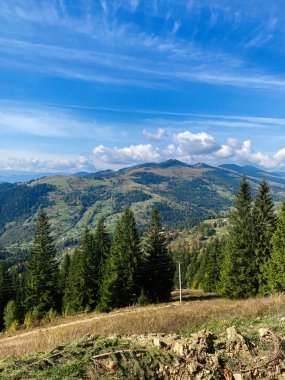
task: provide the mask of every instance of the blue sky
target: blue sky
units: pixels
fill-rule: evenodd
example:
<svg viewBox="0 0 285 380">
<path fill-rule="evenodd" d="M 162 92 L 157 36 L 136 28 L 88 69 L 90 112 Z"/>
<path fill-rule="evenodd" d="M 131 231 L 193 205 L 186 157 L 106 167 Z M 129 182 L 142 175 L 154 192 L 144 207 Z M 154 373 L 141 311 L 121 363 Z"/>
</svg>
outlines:
<svg viewBox="0 0 285 380">
<path fill-rule="evenodd" d="M 203 162 L 216 165 L 227 162 L 255 165 L 270 170 L 285 169 L 285 16 L 283 0 L 262 1 L 258 0 L 75 0 L 0 0 L 0 170 L 16 170 L 50 172 L 69 172 L 121 167 L 138 163 L 176 158 L 190 163 Z"/>
</svg>

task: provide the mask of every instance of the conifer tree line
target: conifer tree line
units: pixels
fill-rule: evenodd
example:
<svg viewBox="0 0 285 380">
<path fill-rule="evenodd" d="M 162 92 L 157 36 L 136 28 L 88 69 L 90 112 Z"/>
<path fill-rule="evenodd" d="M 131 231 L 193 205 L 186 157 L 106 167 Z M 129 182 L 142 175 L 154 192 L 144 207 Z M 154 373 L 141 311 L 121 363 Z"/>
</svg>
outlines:
<svg viewBox="0 0 285 380">
<path fill-rule="evenodd" d="M 0 261 L 0 328 L 10 328 L 22 324 L 28 325 L 44 318 L 51 318 L 57 314 L 72 314 L 96 309 L 107 312 L 113 309 L 130 305 L 164 301 L 169 299 L 173 284 L 174 265 L 167 248 L 165 236 L 158 211 L 154 208 L 146 231 L 141 238 L 138 232 L 134 215 L 131 209 L 126 209 L 117 223 L 112 240 L 107 232 L 103 218 L 98 222 L 95 231 L 85 229 L 79 245 L 71 255 L 67 254 L 60 260 L 53 240 L 47 215 L 43 209 L 39 211 L 35 235 L 31 249 L 23 272 L 17 273 L 9 268 L 4 260 Z"/>
<path fill-rule="evenodd" d="M 265 178 L 260 182 L 256 196 L 253 197 L 247 177 L 243 177 L 232 210 L 229 215 L 228 230 L 227 236 L 221 239 L 217 238 L 201 250 L 194 251 L 190 257 L 190 263 L 187 268 L 186 278 L 188 286 L 195 288 L 199 287 L 207 291 L 214 291 L 227 298 L 236 299 L 258 296 L 264 296 L 285 291 L 285 199 L 278 217 L 274 210 L 274 204 L 270 188 Z"/>
<path fill-rule="evenodd" d="M 44 210 L 39 210 L 35 236 L 23 270 L 19 271 L 8 267 L 8 262 L 0 259 L 0 329 L 32 323 L 43 318 L 51 318 L 57 314 L 72 314 L 95 309 L 106 312 L 113 309 L 134 304 L 144 304 L 169 300 L 171 289 L 178 283 L 175 261 L 181 261 L 182 281 L 183 287 L 201 288 L 206 291 L 215 292 L 227 298 L 236 299 L 254 296 L 264 296 L 285 291 L 285 199 L 278 215 L 274 212 L 274 204 L 270 188 L 265 179 L 259 184 L 257 194 L 253 197 L 247 177 L 243 177 L 229 218 L 227 235 L 222 238 L 215 238 L 201 249 L 194 249 L 190 255 L 186 246 L 180 246 L 175 254 L 170 255 L 167 248 L 166 238 L 158 211 L 153 210 L 147 229 L 143 235 L 139 234 L 133 212 L 129 209 L 125 210 L 118 221 L 112 238 L 107 232 L 103 218 L 98 222 L 95 231 L 85 230 L 79 244 L 72 255 L 66 254 L 60 259 L 53 240 L 47 215 Z"/>
</svg>

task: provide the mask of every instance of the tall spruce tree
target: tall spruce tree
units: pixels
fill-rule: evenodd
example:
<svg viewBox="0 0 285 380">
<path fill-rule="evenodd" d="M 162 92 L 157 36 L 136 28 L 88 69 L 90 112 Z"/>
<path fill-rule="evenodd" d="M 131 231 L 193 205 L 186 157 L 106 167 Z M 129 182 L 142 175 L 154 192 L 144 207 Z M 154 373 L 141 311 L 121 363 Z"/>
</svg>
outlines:
<svg viewBox="0 0 285 380">
<path fill-rule="evenodd" d="M 93 309 L 97 306 L 99 299 L 99 289 L 102 282 L 104 266 L 110 247 L 109 237 L 105 230 L 104 219 L 100 219 L 100 220 L 93 235 L 86 227 L 80 245 L 72 257 L 64 294 L 63 306 L 65 313 L 74 313 L 86 310 Z"/>
<path fill-rule="evenodd" d="M 98 280 L 95 272 L 98 267 L 98 261 L 96 255 L 95 245 L 93 236 L 89 229 L 85 228 L 79 247 L 75 251 L 71 259 L 67 277 L 63 300 L 63 307 L 64 313 L 69 314 L 75 313 L 94 308 L 95 304 L 96 304 L 95 299 L 97 296 L 97 282 Z"/>
<path fill-rule="evenodd" d="M 164 233 L 159 213 L 157 209 L 153 209 L 151 219 L 143 241 L 143 270 L 142 287 L 148 299 L 153 302 L 165 301 L 169 299 L 173 285 L 173 279 L 175 268 L 173 261 L 169 256 Z"/>
<path fill-rule="evenodd" d="M 80 312 L 85 310 L 87 306 L 88 302 L 88 298 L 86 290 L 86 262 L 84 259 L 83 251 L 78 247 L 73 254 L 70 260 L 70 266 L 68 271 L 68 275 L 66 280 L 66 284 L 64 292 L 63 303 L 63 314 L 72 314 Z"/>
<path fill-rule="evenodd" d="M 96 274 L 97 274 L 98 280 L 98 287 L 100 287 L 102 283 L 105 270 L 105 265 L 108 257 L 110 253 L 110 246 L 111 244 L 109 236 L 106 230 L 104 217 L 101 217 L 96 227 L 96 229 L 94 235 L 94 240 L 97 253 L 98 261 L 98 266 Z"/>
<path fill-rule="evenodd" d="M 3 320 L 4 314 L 4 310 L 8 301 L 9 301 L 11 294 L 11 282 L 10 277 L 8 273 L 7 266 L 4 260 L 0 260 L 0 329 L 1 331 L 4 327 L 4 318 Z"/>
<path fill-rule="evenodd" d="M 60 268 L 60 291 L 63 297 L 64 294 L 68 279 L 69 271 L 70 269 L 71 259 L 69 254 L 65 254 L 61 263 Z"/>
<path fill-rule="evenodd" d="M 260 184 L 258 190 L 255 200 L 253 210 L 254 239 L 256 259 L 256 268 L 258 275 L 258 293 L 262 295 L 268 294 L 268 288 L 266 272 L 267 270 L 268 262 L 272 248 L 271 241 L 272 236 L 276 228 L 276 218 L 274 212 L 274 204 L 267 181 L 263 179 Z"/>
<path fill-rule="evenodd" d="M 221 274 L 221 284 L 220 291 L 222 295 L 232 299 L 244 298 L 255 295 L 258 289 L 258 285 L 255 261 L 255 249 L 253 239 L 252 206 L 251 188 L 245 176 L 241 181 L 239 190 L 235 200 L 234 209 L 231 213 L 230 218 L 229 236 L 225 253 Z"/>
<path fill-rule="evenodd" d="M 56 259 L 56 251 L 50 231 L 50 227 L 47 215 L 44 210 L 40 210 L 38 216 L 36 231 L 32 247 L 30 252 L 30 256 L 27 263 L 26 296 L 25 304 L 26 306 L 26 312 L 31 312 L 38 317 L 42 317 L 51 309 L 58 309 L 60 306 L 60 299 L 58 285 L 59 276 L 58 265 Z"/>
<path fill-rule="evenodd" d="M 211 292 L 216 292 L 218 289 L 220 284 L 221 270 L 223 258 L 224 241 L 216 238 L 213 242 L 209 243 L 205 251 L 205 265 L 202 282 L 202 287 L 204 291 Z"/>
<path fill-rule="evenodd" d="M 135 301 L 138 295 L 138 287 L 137 269 L 140 258 L 139 239 L 135 220 L 133 212 L 129 209 L 125 210 L 117 224 L 113 239 L 109 257 L 106 262 L 104 276 L 100 291 L 100 302 L 98 308 L 103 311 L 108 311 L 116 307 L 121 307 L 129 305 Z"/>
<path fill-rule="evenodd" d="M 272 248 L 270 259 L 268 260 L 267 267 L 265 274 L 267 278 L 268 288 L 270 293 L 285 292 L 285 199 L 278 219 L 276 231 L 274 233 L 271 240 Z"/>
<path fill-rule="evenodd" d="M 81 241 L 80 248 L 82 252 L 82 256 L 84 272 L 85 287 L 86 299 L 86 303 L 85 308 L 94 309 L 97 303 L 98 291 L 98 275 L 99 267 L 100 263 L 97 250 L 95 244 L 94 236 L 93 235 L 88 228 L 86 228 Z"/>
<path fill-rule="evenodd" d="M 188 265 L 186 275 L 186 279 L 187 287 L 192 288 L 194 285 L 194 281 L 195 275 L 199 269 L 198 262 L 199 251 L 197 250 L 195 250 L 190 253 L 190 262 Z"/>
</svg>

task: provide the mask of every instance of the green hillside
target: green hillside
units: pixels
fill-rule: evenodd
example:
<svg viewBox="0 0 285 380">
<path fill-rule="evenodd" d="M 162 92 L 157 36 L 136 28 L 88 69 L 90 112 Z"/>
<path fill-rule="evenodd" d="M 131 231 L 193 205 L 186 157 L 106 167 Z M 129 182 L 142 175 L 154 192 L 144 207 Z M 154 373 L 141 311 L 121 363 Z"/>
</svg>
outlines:
<svg viewBox="0 0 285 380">
<path fill-rule="evenodd" d="M 201 164 L 191 166 L 175 160 L 170 160 L 160 164 L 148 164 L 127 168 L 114 173 L 107 172 L 106 176 L 102 172 L 98 175 L 94 174 L 46 177 L 26 184 L 0 184 L 0 244 L 5 247 L 17 244 L 24 246 L 29 243 L 34 230 L 35 215 L 39 207 L 45 207 L 49 215 L 56 241 L 62 247 L 72 246 L 78 239 L 86 225 L 94 227 L 102 214 L 106 217 L 108 228 L 112 230 L 115 222 L 124 208 L 131 206 L 135 213 L 139 224 L 143 227 L 150 214 L 151 209 L 154 205 L 160 210 L 164 223 L 170 227 L 185 227 L 195 225 L 201 220 L 218 217 L 225 215 L 230 207 L 243 173 L 240 167 L 235 171 L 235 167 L 226 168 L 216 168 Z M 280 201 L 283 195 L 284 178 L 276 176 L 270 176 L 270 184 L 274 193 L 275 201 Z M 248 177 L 254 189 L 265 172 L 260 171 L 260 178 L 256 175 Z"/>
</svg>

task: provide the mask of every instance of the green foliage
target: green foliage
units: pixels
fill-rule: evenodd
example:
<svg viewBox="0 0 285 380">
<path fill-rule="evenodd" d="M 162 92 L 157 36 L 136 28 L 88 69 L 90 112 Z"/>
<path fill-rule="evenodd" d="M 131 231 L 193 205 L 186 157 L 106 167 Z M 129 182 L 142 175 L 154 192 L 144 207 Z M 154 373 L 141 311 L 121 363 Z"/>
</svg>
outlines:
<svg viewBox="0 0 285 380">
<path fill-rule="evenodd" d="M 14 221 L 18 218 L 23 217 L 27 218 L 34 213 L 39 206 L 46 207 L 49 203 L 47 198 L 47 194 L 55 188 L 47 184 L 40 184 L 36 186 L 29 186 L 25 184 L 6 184 L 0 186 L 0 230 L 4 227 L 7 222 Z M 14 205 L 17 204 L 17 207 Z"/>
<path fill-rule="evenodd" d="M 4 325 L 3 315 L 4 311 L 6 305 L 9 300 L 11 291 L 11 281 L 7 268 L 5 261 L 1 260 L 0 263 L 0 329 L 3 329 Z"/>
<path fill-rule="evenodd" d="M 27 312 L 24 318 L 24 326 L 27 327 L 33 327 L 39 325 L 40 321 L 43 317 L 43 315 L 41 311 L 36 307 L 35 306 L 32 310 Z"/>
<path fill-rule="evenodd" d="M 99 289 L 102 283 L 106 260 L 109 254 L 110 244 L 109 237 L 106 231 L 103 217 L 98 223 L 96 230 L 94 235 L 86 228 L 81 241 L 80 246 L 75 252 L 71 260 L 65 287 L 63 303 L 63 308 L 66 313 L 74 313 L 89 309 L 93 309 L 97 306 L 99 299 Z"/>
<path fill-rule="evenodd" d="M 247 177 L 243 177 L 235 202 L 234 209 L 231 213 L 230 218 L 229 238 L 227 243 L 221 276 L 221 286 L 220 291 L 222 295 L 233 299 L 244 298 L 255 295 L 258 287 L 257 280 L 257 274 L 255 262 L 255 248 L 253 238 L 252 207 L 252 200 L 250 186 L 246 178 Z"/>
<path fill-rule="evenodd" d="M 266 273 L 271 251 L 272 250 L 271 241 L 272 236 L 276 228 L 276 217 L 274 213 L 274 204 L 267 181 L 263 179 L 260 184 L 258 190 L 255 200 L 253 210 L 254 241 L 256 258 L 256 269 L 258 273 L 258 284 L 259 288 L 258 291 L 260 295 L 268 294 L 267 278 Z"/>
<path fill-rule="evenodd" d="M 85 262 L 82 250 L 80 248 L 75 250 L 74 254 L 72 256 L 65 289 L 63 300 L 63 312 L 66 314 L 72 314 L 83 311 L 86 308 L 88 301 L 86 293 L 85 279 L 86 275 L 86 269 Z"/>
<path fill-rule="evenodd" d="M 51 321 L 55 319 L 58 315 L 58 313 L 56 312 L 57 311 L 51 308 L 46 314 L 45 317 L 48 321 Z"/>
<path fill-rule="evenodd" d="M 137 300 L 137 302 L 139 306 L 144 306 L 150 303 L 149 299 L 146 294 L 144 290 L 145 289 L 142 289 L 140 294 Z"/>
<path fill-rule="evenodd" d="M 215 232 L 208 223 L 201 223 L 192 230 L 191 239 L 201 237 L 191 245 L 180 245 L 170 258 L 166 238 L 158 209 L 153 209 L 150 222 L 140 242 L 134 214 L 130 209 L 125 210 L 117 224 L 111 245 L 103 218 L 99 219 L 94 234 L 87 227 L 73 255 L 65 255 L 59 267 L 56 257 L 56 251 L 47 215 L 42 209 L 39 213 L 33 244 L 28 256 L 24 253 L 23 258 L 27 261 L 25 266 L 20 260 L 20 250 L 13 253 L 4 250 L 0 251 L 0 328 L 4 328 L 4 319 L 7 328 L 25 320 L 26 325 L 37 324 L 41 318 L 52 319 L 60 309 L 67 314 L 98 308 L 103 311 L 108 311 L 114 308 L 127 306 L 136 302 L 141 305 L 169 300 L 173 284 L 178 287 L 178 266 L 174 262 L 181 261 L 182 285 L 216 292 L 233 299 L 243 298 L 259 294 L 269 294 L 285 290 L 285 201 L 276 227 L 276 218 L 274 214 L 274 206 L 269 186 L 264 179 L 260 184 L 253 205 L 250 186 L 245 176 L 241 182 L 234 206 L 229 219 L 229 233 L 225 240 L 209 238 Z M 184 180 L 178 180 L 179 186 L 159 178 L 171 192 L 171 198 L 175 193 L 187 204 L 187 193 Z M 156 203 L 165 215 L 171 210 L 172 202 Z M 131 195 L 129 200 L 144 201 L 144 193 L 138 190 Z M 128 189 L 112 199 L 116 202 L 123 201 L 126 195 L 133 191 Z M 200 177 L 195 183 L 201 185 L 201 193 L 206 195 L 206 186 Z M 183 212 L 180 208 L 172 221 Z M 71 191 L 68 201 L 74 202 Z M 164 187 L 160 187 L 157 192 L 165 192 Z M 157 186 L 157 179 L 150 186 Z M 100 190 L 95 196 L 100 199 Z M 97 191 L 102 185 L 94 186 Z M 192 196 L 198 196 L 192 188 L 193 192 Z M 150 181 L 148 174 L 144 179 Z M 86 192 L 80 201 L 87 196 Z"/>
<path fill-rule="evenodd" d="M 145 234 L 142 247 L 143 247 L 143 252 L 142 285 L 150 302 L 159 302 L 168 300 L 173 286 L 174 264 L 170 257 L 167 249 L 165 235 L 163 230 L 159 213 L 157 209 L 153 209 L 152 216 L 147 230 Z"/>
<path fill-rule="evenodd" d="M 186 277 L 187 287 L 196 289 L 196 287 L 194 287 L 195 276 L 198 271 L 199 267 L 198 257 L 199 253 L 200 252 L 196 250 L 192 252 L 190 256 L 190 263 L 189 263 L 187 268 Z"/>
<path fill-rule="evenodd" d="M 225 244 L 223 240 L 216 239 L 208 245 L 205 250 L 205 265 L 202 282 L 202 287 L 204 291 L 211 292 L 215 292 L 219 290 L 221 272 L 223 259 L 223 252 Z"/>
<path fill-rule="evenodd" d="M 284 199 L 282 208 L 277 224 L 277 228 L 272 237 L 271 242 L 272 246 L 272 250 L 270 258 L 268 262 L 267 270 L 264 274 L 267 276 L 268 286 L 270 293 L 283 292 L 285 291 L 285 201 Z"/>
<path fill-rule="evenodd" d="M 200 234 L 202 239 L 205 239 L 210 237 L 214 235 L 216 230 L 209 225 L 205 223 L 201 223 L 194 227 L 193 229 L 193 233 Z"/>
<path fill-rule="evenodd" d="M 24 273 L 20 272 L 21 273 L 16 273 L 12 278 L 12 280 L 13 294 L 11 294 L 11 298 L 15 299 L 15 302 L 17 306 L 17 317 L 19 321 L 19 323 L 22 323 L 24 319 L 25 311 L 26 288 L 25 277 Z"/>
<path fill-rule="evenodd" d="M 51 308 L 58 309 L 60 305 L 60 299 L 58 289 L 58 284 L 59 276 L 58 267 L 56 259 L 56 250 L 50 232 L 50 228 L 47 215 L 44 210 L 40 210 L 38 216 L 37 227 L 27 266 L 26 294 L 25 305 L 27 311 L 32 312 L 35 310 L 35 312 L 39 318 L 44 316 Z"/>
<path fill-rule="evenodd" d="M 10 300 L 7 304 L 4 310 L 4 322 L 5 328 L 6 330 L 16 328 L 19 324 L 19 311 L 16 303 L 15 300 Z"/>
<path fill-rule="evenodd" d="M 204 278 L 206 265 L 206 248 L 203 248 L 199 250 L 195 250 L 191 255 L 191 257 L 190 262 L 187 268 L 186 277 L 187 285 L 189 288 L 196 289 L 201 289 L 202 287 L 202 283 Z"/>
<path fill-rule="evenodd" d="M 98 265 L 96 269 L 96 274 L 98 278 L 97 288 L 99 288 L 102 282 L 105 269 L 106 260 L 107 260 L 110 253 L 110 247 L 111 243 L 110 238 L 106 230 L 105 221 L 106 220 L 102 217 L 99 221 L 96 228 L 94 235 L 94 241 L 96 249 L 97 255 L 97 259 Z"/>
<path fill-rule="evenodd" d="M 134 345 L 129 341 L 92 336 L 81 341 L 72 344 L 66 345 L 62 351 L 53 350 L 48 352 L 31 355 L 20 358 L 8 358 L 1 362 L 1 380 L 32 380 L 69 380 L 82 379 L 135 380 L 148 380 L 158 378 L 158 369 L 162 366 L 171 366 L 171 361 L 174 361 L 174 356 L 161 350 L 153 349 L 149 349 L 136 354 L 136 349 L 141 348 Z M 110 352 L 110 356 L 106 356 L 107 359 L 114 360 L 118 363 L 115 372 L 108 370 L 106 366 L 94 365 L 94 356 L 107 353 Z M 122 355 L 111 352 L 126 350 Z"/>
<path fill-rule="evenodd" d="M 104 276 L 100 291 L 101 296 L 98 308 L 103 311 L 108 311 L 113 308 L 118 307 L 127 306 L 135 302 L 139 292 L 139 288 L 137 272 L 138 265 L 140 261 L 140 256 L 139 241 L 136 224 L 133 212 L 127 208 L 118 222 L 114 235 L 109 258 L 107 260 Z"/>
<path fill-rule="evenodd" d="M 85 301 L 83 307 L 85 308 L 92 309 L 96 306 L 97 302 L 98 288 L 98 275 L 100 262 L 100 258 L 98 257 L 98 253 L 93 234 L 86 228 L 81 241 L 80 246 L 82 262 L 83 269 L 84 283 Z"/>
<path fill-rule="evenodd" d="M 187 285 L 187 269 L 191 261 L 191 257 L 188 246 L 183 246 L 180 244 L 177 249 L 178 250 L 174 252 L 172 256 L 175 263 L 180 262 L 181 268 L 181 280 L 182 286 L 184 289 Z M 177 288 L 179 287 L 179 274 L 178 263 L 175 267 L 174 282 L 174 287 Z"/>
<path fill-rule="evenodd" d="M 67 285 L 68 277 L 70 268 L 71 260 L 70 255 L 66 253 L 61 263 L 60 270 L 60 291 L 63 296 L 64 294 L 64 292 Z"/>
<path fill-rule="evenodd" d="M 188 227 L 197 224 L 205 219 L 224 215 L 229 209 L 232 204 L 232 198 L 238 186 L 240 175 L 223 169 L 216 168 L 193 168 L 173 163 L 172 167 L 143 165 L 139 168 L 122 171 L 111 177 L 106 177 L 99 179 L 93 176 L 81 177 L 50 177 L 25 185 L 0 185 L 0 230 L 6 226 L 8 222 L 14 221 L 0 238 L 0 242 L 7 246 L 13 243 L 25 243 L 29 241 L 34 227 L 34 216 L 39 206 L 47 207 L 51 201 L 54 205 L 50 218 L 51 223 L 54 229 L 56 243 L 64 247 L 77 245 L 81 232 L 82 226 L 87 226 L 91 229 L 98 220 L 100 215 L 104 215 L 109 222 L 113 222 L 113 218 L 127 207 L 131 206 L 141 224 L 145 226 L 152 208 L 156 207 L 160 212 L 163 223 L 168 226 Z M 279 198 L 282 191 L 282 184 L 276 183 L 274 189 L 275 199 Z M 16 201 L 18 207 L 13 207 Z"/>
</svg>

